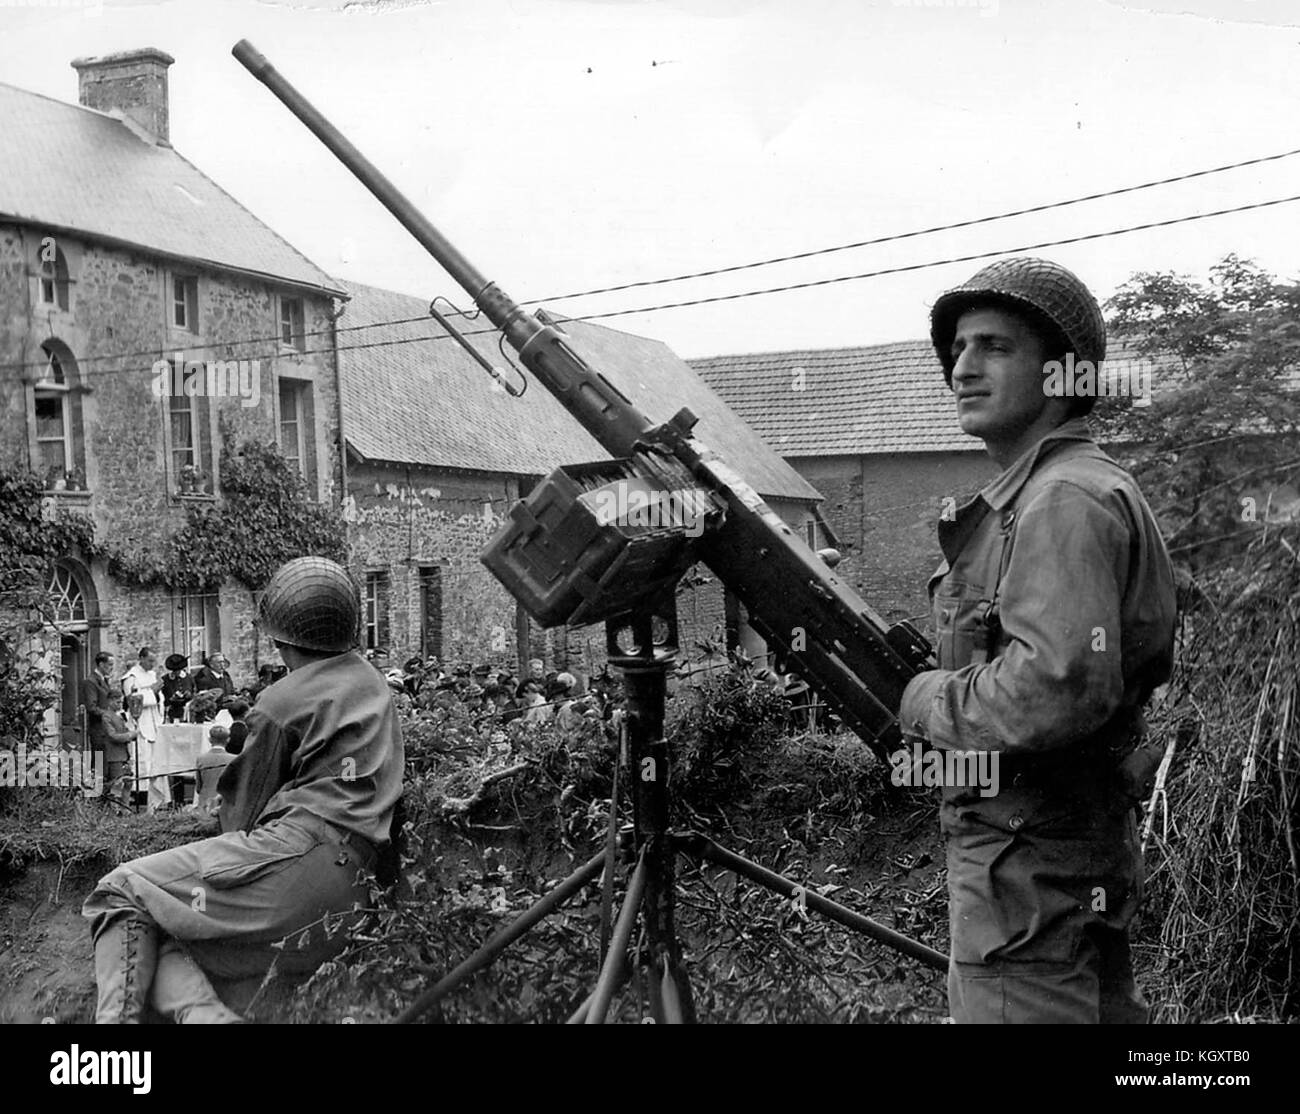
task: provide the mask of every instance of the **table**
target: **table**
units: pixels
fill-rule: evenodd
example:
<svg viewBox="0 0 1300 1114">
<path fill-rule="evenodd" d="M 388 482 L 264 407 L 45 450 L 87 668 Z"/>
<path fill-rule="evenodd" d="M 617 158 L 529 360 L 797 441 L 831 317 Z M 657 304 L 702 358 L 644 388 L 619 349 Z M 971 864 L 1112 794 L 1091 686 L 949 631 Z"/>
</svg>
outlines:
<svg viewBox="0 0 1300 1114">
<path fill-rule="evenodd" d="M 198 757 L 208 749 L 208 731 L 212 725 L 208 723 L 173 723 L 161 725 L 158 729 L 158 737 L 153 746 L 152 762 L 148 769 L 151 777 L 188 773 L 192 778 Z M 142 752 L 148 744 L 141 741 Z"/>
</svg>

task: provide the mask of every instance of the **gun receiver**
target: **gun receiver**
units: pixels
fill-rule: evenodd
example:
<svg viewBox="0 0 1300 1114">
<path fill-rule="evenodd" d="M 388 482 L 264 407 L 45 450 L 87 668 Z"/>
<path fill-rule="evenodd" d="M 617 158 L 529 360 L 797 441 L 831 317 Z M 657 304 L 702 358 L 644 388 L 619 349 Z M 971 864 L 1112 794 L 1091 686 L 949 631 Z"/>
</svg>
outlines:
<svg viewBox="0 0 1300 1114">
<path fill-rule="evenodd" d="M 694 419 L 687 412 L 659 427 L 571 347 L 563 330 L 529 313 L 480 273 L 424 216 L 245 39 L 231 51 L 349 169 L 452 276 L 518 353 L 522 362 L 592 436 L 615 458 L 628 458 L 650 446 L 667 450 L 726 508 L 721 523 L 698 540 L 698 557 L 747 608 L 753 626 L 779 655 L 791 661 L 853 730 L 879 751 L 896 731 L 896 714 L 906 682 L 929 662 L 929 646 L 908 623 L 889 626 L 832 572 L 738 474 L 689 433 Z"/>
</svg>

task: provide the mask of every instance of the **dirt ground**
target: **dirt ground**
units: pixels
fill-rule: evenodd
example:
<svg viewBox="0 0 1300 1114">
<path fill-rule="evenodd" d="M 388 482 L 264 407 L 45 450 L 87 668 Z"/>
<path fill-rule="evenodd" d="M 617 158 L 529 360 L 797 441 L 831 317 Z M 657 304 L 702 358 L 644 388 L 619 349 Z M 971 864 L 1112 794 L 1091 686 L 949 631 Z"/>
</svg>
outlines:
<svg viewBox="0 0 1300 1114">
<path fill-rule="evenodd" d="M 678 928 L 702 1020 L 798 1020 L 806 1016 L 799 1004 L 839 1000 L 839 1015 L 859 1021 L 938 1022 L 945 1017 L 943 975 L 870 940 L 791 909 L 789 901 L 715 869 L 693 870 L 679 859 Z M 183 814 L 117 815 L 83 802 L 24 803 L 20 811 L 0 815 L 0 1023 L 87 1022 L 93 1019 L 95 988 L 90 933 L 79 907 L 98 879 L 118 862 L 210 834 L 203 822 Z M 941 951 L 946 949 L 946 897 L 942 849 L 932 800 L 906 791 L 873 792 L 861 798 L 871 811 L 826 810 L 825 785 L 848 784 L 831 778 L 815 792 L 798 774 L 806 765 L 798 755 L 781 757 L 765 768 L 758 793 L 743 792 L 706 823 L 722 845 Z M 539 893 L 544 879 L 559 880 L 596 849 L 598 828 L 588 827 L 562 846 L 540 826 L 521 822 L 525 802 L 506 787 L 482 808 L 478 823 L 431 831 L 422 870 L 452 888 L 491 873 L 484 864 L 496 862 Z M 287 1018 L 290 987 L 273 985 L 258 998 L 255 1020 Z M 586 956 L 589 934 L 594 956 L 597 924 L 590 902 L 572 924 L 576 956 Z M 331 998 L 299 1018 L 322 1021 L 353 1010 L 345 998 Z M 755 1000 L 751 1010 L 726 984 L 740 969 Z M 532 785 L 544 810 L 557 815 L 556 787 Z M 254 986 L 222 991 L 234 1008 L 243 1009 Z"/>
<path fill-rule="evenodd" d="M 0 1024 L 89 1022 L 93 1017 L 95 985 L 88 924 L 80 914 L 80 904 L 103 871 L 84 863 L 69 871 L 56 862 L 34 862 L 18 876 L 6 878 L 0 909 Z"/>
<path fill-rule="evenodd" d="M 106 856 L 65 867 L 58 861 L 36 860 L 4 876 L 0 901 L 0 1024 L 85 1023 L 93 1020 L 95 986 L 89 928 L 80 911 L 81 901 L 111 864 Z M 930 825 L 908 825 L 906 813 L 884 819 L 875 830 L 822 847 L 800 876 L 821 879 L 872 895 L 867 907 L 873 917 L 906 930 L 918 894 L 930 904 L 943 899 L 943 881 L 936 837 Z M 853 947 L 873 966 L 869 985 L 861 988 L 871 999 L 868 1013 L 880 1020 L 935 1022 L 943 1017 L 942 980 L 887 949 L 838 931 L 836 947 Z M 705 949 L 722 926 L 710 917 L 684 918 L 683 935 L 689 964 L 692 953 Z M 729 896 L 736 886 L 734 879 L 709 871 L 718 891 Z M 728 952 L 724 947 L 711 955 L 710 970 L 725 964 Z M 778 897 L 755 893 L 754 899 L 774 907 L 781 903 Z M 840 874 L 839 862 L 854 864 L 846 874 Z"/>
</svg>

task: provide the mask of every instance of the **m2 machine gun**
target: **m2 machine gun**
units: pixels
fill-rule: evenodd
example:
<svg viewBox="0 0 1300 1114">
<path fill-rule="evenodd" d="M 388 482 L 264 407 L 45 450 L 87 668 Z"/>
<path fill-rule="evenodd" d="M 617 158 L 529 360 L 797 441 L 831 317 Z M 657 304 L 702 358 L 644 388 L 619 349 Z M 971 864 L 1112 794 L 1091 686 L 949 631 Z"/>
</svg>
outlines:
<svg viewBox="0 0 1300 1114">
<path fill-rule="evenodd" d="M 887 626 L 779 517 L 740 475 L 692 435 L 696 417 L 685 409 L 658 426 L 576 351 L 560 323 L 542 311 L 530 314 L 481 273 L 245 39 L 233 47 L 233 55 L 320 139 L 447 271 L 516 351 L 522 363 L 615 460 L 560 468 L 515 507 L 482 556 L 486 565 L 542 625 L 606 622 L 610 662 L 622 670 L 627 697 L 622 767 L 633 775 L 633 821 L 624 848 L 635 865 L 611 938 L 612 882 L 620 841 L 616 837 L 618 767 L 607 848 L 417 1000 L 401 1019 L 414 1020 L 554 908 L 605 872 L 600 977 L 572 1020 L 603 1022 L 616 989 L 630 974 L 627 952 L 638 910 L 645 916 L 652 1013 L 658 1021 L 693 1020 L 691 999 L 672 924 L 675 853 L 686 853 L 715 862 L 935 967 L 946 970 L 945 956 L 731 853 L 699 834 L 674 832 L 669 828 L 668 755 L 662 732 L 666 674 L 676 649 L 675 588 L 682 573 L 699 560 L 746 606 L 751 624 L 779 657 L 795 666 L 846 724 L 882 755 L 898 738 L 896 715 L 907 680 L 930 664 L 930 647 L 909 623 Z M 484 359 L 431 307 L 440 324 L 480 362 Z"/>
</svg>

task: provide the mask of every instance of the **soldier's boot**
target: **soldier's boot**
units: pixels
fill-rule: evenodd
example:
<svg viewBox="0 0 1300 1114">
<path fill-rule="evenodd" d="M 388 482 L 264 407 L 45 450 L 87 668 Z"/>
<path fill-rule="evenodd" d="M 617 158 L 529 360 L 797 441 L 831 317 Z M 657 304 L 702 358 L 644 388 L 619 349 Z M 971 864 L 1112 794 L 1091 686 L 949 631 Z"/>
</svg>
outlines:
<svg viewBox="0 0 1300 1114">
<path fill-rule="evenodd" d="M 98 988 L 96 1024 L 138 1024 L 142 1022 L 157 964 L 158 944 L 156 927 L 150 922 L 134 917 L 124 917 L 112 922 L 97 935 L 94 946 L 96 979 Z"/>
<path fill-rule="evenodd" d="M 172 1019 L 178 1024 L 239 1024 L 245 1022 L 242 1017 L 223 1003 L 204 972 L 185 951 L 171 940 L 161 948 L 150 998 L 151 1006 L 166 1018 Z"/>
</svg>

